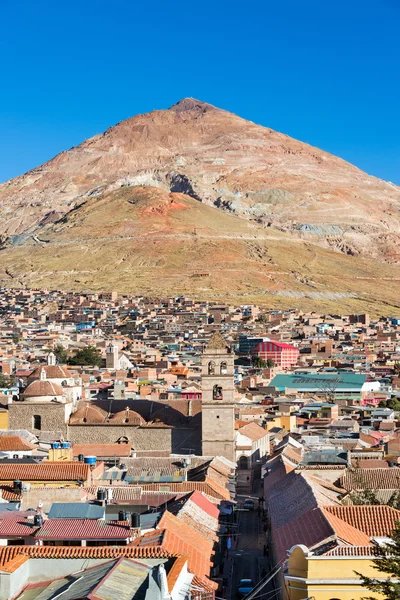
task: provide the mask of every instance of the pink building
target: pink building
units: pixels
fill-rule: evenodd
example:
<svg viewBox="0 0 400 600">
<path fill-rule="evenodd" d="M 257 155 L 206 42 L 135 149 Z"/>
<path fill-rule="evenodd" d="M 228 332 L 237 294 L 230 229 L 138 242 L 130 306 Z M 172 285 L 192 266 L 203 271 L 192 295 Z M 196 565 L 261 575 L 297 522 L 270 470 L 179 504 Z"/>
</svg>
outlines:
<svg viewBox="0 0 400 600">
<path fill-rule="evenodd" d="M 260 357 L 265 361 L 269 360 L 269 359 L 273 361 L 275 365 L 283 369 L 288 369 L 297 363 L 299 353 L 299 349 L 292 345 L 286 343 L 270 341 L 266 341 L 258 344 L 253 348 L 253 354 Z"/>
</svg>

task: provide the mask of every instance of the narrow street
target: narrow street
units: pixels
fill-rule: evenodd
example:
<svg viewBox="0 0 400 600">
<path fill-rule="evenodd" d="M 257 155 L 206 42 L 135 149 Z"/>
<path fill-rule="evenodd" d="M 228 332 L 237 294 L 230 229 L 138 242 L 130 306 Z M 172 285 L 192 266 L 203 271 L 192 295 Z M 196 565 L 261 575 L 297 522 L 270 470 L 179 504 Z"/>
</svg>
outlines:
<svg viewBox="0 0 400 600">
<path fill-rule="evenodd" d="M 224 575 L 228 582 L 226 593 L 223 597 L 227 600 L 240 600 L 237 591 L 241 579 L 251 579 L 256 586 L 269 571 L 269 562 L 263 552 L 265 540 L 264 524 L 262 514 L 258 510 L 258 500 L 261 494 L 261 481 L 255 480 L 253 489 L 253 493 L 246 496 L 237 496 L 238 523 L 236 543 L 233 544 L 225 565 Z M 257 600 L 274 600 L 274 588 L 271 583 L 257 594 Z M 243 502 L 250 497 L 254 502 L 254 510 L 250 511 L 243 510 Z"/>
</svg>

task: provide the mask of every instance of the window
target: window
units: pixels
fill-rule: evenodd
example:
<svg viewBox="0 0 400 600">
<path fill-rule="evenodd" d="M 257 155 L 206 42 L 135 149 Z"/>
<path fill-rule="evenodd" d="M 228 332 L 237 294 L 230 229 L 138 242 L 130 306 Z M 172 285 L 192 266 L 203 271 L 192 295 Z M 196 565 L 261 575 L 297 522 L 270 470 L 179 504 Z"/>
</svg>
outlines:
<svg viewBox="0 0 400 600">
<path fill-rule="evenodd" d="M 222 400 L 223 398 L 222 387 L 218 385 L 215 385 L 213 388 L 213 400 Z"/>
<path fill-rule="evenodd" d="M 226 375 L 227 373 L 227 364 L 224 360 L 220 365 L 220 374 L 222 375 Z"/>
<path fill-rule="evenodd" d="M 241 456 L 239 459 L 239 469 L 248 469 L 248 457 L 246 456 Z"/>
<path fill-rule="evenodd" d="M 215 373 L 215 363 L 214 361 L 210 361 L 208 364 L 208 375 L 214 375 Z"/>
<path fill-rule="evenodd" d="M 41 430 L 41 416 L 39 415 L 33 415 L 33 429 L 40 430 Z"/>
</svg>

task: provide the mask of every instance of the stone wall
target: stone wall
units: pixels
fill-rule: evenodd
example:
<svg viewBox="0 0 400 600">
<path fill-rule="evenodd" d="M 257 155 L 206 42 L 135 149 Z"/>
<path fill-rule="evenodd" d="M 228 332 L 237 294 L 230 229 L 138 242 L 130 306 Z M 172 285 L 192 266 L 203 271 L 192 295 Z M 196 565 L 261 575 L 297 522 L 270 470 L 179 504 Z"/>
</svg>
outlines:
<svg viewBox="0 0 400 600">
<path fill-rule="evenodd" d="M 69 406 L 64 404 L 48 403 L 39 404 L 18 402 L 10 404 L 8 408 L 9 416 L 9 429 L 14 430 L 25 429 L 36 435 L 40 435 L 40 431 L 33 428 L 33 416 L 37 415 L 41 417 L 41 431 L 52 432 L 58 437 L 62 436 L 67 437 L 67 426 L 65 422 L 66 416 L 66 409 L 68 410 Z"/>
<path fill-rule="evenodd" d="M 115 443 L 123 436 L 127 438 L 134 449 L 141 450 L 149 450 L 172 451 L 172 436 L 170 428 L 142 428 L 123 425 L 98 424 L 98 425 L 83 424 L 81 425 L 69 425 L 68 430 L 67 439 L 73 443 Z"/>
</svg>

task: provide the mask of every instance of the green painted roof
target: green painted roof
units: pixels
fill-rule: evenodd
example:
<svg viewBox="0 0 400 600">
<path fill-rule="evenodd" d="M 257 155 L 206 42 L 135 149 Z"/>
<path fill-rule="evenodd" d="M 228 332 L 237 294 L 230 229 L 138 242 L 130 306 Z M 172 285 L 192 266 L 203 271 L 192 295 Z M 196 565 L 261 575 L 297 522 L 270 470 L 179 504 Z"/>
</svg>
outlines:
<svg viewBox="0 0 400 600">
<path fill-rule="evenodd" d="M 332 373 L 309 373 L 305 374 L 301 373 L 287 374 L 276 375 L 271 382 L 270 386 L 280 389 L 290 388 L 291 389 L 303 390 L 309 392 L 313 391 L 330 390 L 355 392 L 360 391 L 366 380 L 366 375 L 362 374 L 347 372 L 338 372 Z"/>
</svg>

